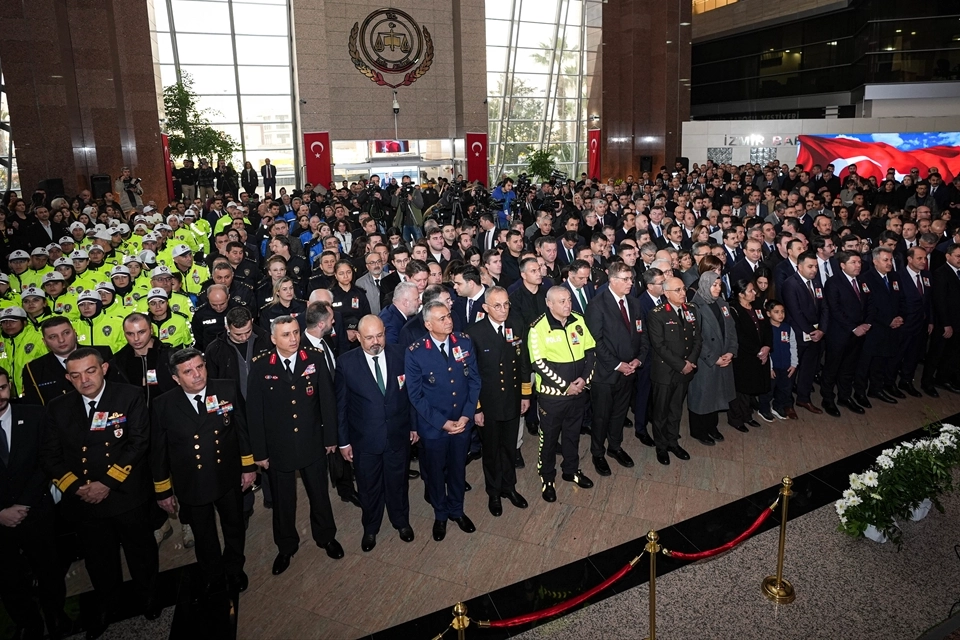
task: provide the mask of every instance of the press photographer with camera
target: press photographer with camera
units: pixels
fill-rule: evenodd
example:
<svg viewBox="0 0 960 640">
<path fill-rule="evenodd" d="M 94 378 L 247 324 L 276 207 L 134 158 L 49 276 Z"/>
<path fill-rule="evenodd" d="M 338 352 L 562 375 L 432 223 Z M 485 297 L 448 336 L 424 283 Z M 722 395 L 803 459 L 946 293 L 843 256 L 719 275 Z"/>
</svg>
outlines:
<svg viewBox="0 0 960 640">
<path fill-rule="evenodd" d="M 401 228 L 403 240 L 412 243 L 422 238 L 421 228 L 423 221 L 423 212 L 424 202 L 419 186 L 411 183 L 409 176 L 402 176 L 402 183 L 393 190 L 391 198 L 391 205 L 396 213 L 392 226 Z"/>
<path fill-rule="evenodd" d="M 123 212 L 128 212 L 131 210 L 138 210 L 142 208 L 143 203 L 141 198 L 143 191 L 140 185 L 142 179 L 133 177 L 130 167 L 122 167 L 120 176 L 115 182 L 114 190 L 118 193 L 120 206 Z"/>
</svg>

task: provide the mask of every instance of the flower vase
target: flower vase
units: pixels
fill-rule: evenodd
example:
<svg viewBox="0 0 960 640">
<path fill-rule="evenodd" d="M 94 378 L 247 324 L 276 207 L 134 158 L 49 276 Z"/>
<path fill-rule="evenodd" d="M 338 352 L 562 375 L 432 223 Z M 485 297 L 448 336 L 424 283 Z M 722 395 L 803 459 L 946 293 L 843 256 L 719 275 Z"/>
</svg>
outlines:
<svg viewBox="0 0 960 640">
<path fill-rule="evenodd" d="M 864 537 L 881 544 L 886 543 L 888 539 L 883 532 L 872 525 L 868 525 L 863 533 Z"/>
<path fill-rule="evenodd" d="M 919 505 L 912 510 L 910 520 L 915 522 L 921 520 L 927 516 L 932 506 L 930 499 L 924 499 Z"/>
</svg>

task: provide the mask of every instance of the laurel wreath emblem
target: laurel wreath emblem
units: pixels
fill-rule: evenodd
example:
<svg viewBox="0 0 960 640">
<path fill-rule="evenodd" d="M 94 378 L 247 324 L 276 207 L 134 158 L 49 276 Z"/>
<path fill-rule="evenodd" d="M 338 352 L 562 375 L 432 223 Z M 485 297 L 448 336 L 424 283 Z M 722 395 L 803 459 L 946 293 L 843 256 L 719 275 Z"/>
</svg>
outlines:
<svg viewBox="0 0 960 640">
<path fill-rule="evenodd" d="M 431 35 L 425 26 L 421 27 L 423 35 L 425 48 L 425 56 L 420 66 L 406 74 L 400 83 L 394 84 L 387 82 L 382 73 L 370 67 L 361 59 L 358 46 L 359 32 L 359 22 L 355 22 L 349 37 L 349 51 L 352 62 L 359 72 L 380 86 L 387 86 L 394 88 L 410 85 L 428 72 L 434 59 L 434 48 Z"/>
</svg>

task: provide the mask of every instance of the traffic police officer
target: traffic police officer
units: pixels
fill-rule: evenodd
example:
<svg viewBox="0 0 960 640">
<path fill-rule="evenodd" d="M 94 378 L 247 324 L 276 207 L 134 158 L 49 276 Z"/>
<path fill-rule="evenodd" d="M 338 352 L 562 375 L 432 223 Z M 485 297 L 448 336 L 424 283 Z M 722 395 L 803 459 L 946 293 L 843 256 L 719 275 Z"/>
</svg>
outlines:
<svg viewBox="0 0 960 640">
<path fill-rule="evenodd" d="M 203 284 L 210 278 L 210 273 L 206 266 L 199 265 L 194 263 L 192 249 L 185 244 L 177 244 L 172 251 L 172 255 L 175 267 L 180 273 L 182 277 L 182 285 L 181 290 L 185 293 L 197 296 L 201 293 Z"/>
<path fill-rule="evenodd" d="M 463 511 L 464 494 L 466 489 L 465 468 L 470 441 L 469 426 L 475 416 L 480 389 L 480 382 L 472 340 L 464 333 L 453 333 L 453 319 L 447 304 L 437 299 L 424 305 L 423 316 L 427 334 L 409 347 L 405 360 L 405 381 L 408 386 L 408 394 L 417 414 L 417 432 L 420 438 L 420 466 L 435 515 L 433 534 L 435 542 L 445 539 L 447 519 L 456 521 L 462 532 L 471 533 L 477 529 Z"/>
<path fill-rule="evenodd" d="M 22 394 L 23 386 L 23 371 L 26 364 L 46 353 L 46 348 L 38 334 L 25 329 L 29 322 L 25 311 L 20 306 L 12 306 L 0 309 L 0 327 L 2 331 L 0 338 L 0 365 L 7 369 L 11 372 L 13 385 L 13 397 L 17 397 Z"/>
<path fill-rule="evenodd" d="M 102 300 L 96 291 L 86 290 L 79 294 L 78 299 L 79 318 L 74 324 L 77 333 L 79 346 L 103 346 L 108 347 L 115 353 L 126 344 L 122 328 L 122 319 L 115 315 L 108 315 L 103 312 Z"/>
<path fill-rule="evenodd" d="M 166 291 L 160 288 L 154 288 L 148 293 L 147 300 L 151 323 L 156 329 L 156 333 L 160 341 L 174 347 L 190 346 L 194 343 L 188 319 L 184 314 L 170 309 Z"/>
<path fill-rule="evenodd" d="M 296 524 L 296 475 L 299 470 L 310 504 L 310 521 L 313 540 L 333 559 L 343 558 L 343 550 L 336 538 L 336 528 L 328 493 L 326 454 L 337 451 L 337 405 L 335 392 L 330 377 L 322 374 L 325 364 L 322 353 L 311 347 L 300 347 L 300 329 L 296 319 L 289 315 L 276 318 L 271 327 L 271 339 L 276 348 L 254 357 L 250 368 L 247 390 L 247 416 L 252 448 L 256 464 L 268 472 L 272 496 L 274 541 L 279 550 L 271 571 L 278 576 L 288 568 L 291 557 L 297 552 L 300 540 Z"/>
</svg>

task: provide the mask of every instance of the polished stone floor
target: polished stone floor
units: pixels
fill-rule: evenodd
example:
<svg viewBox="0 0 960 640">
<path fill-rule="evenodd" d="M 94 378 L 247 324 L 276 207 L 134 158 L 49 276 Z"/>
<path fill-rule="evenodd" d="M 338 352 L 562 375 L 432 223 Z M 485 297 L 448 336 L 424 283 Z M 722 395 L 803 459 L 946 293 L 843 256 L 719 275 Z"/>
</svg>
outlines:
<svg viewBox="0 0 960 640">
<path fill-rule="evenodd" d="M 960 396 L 944 392 L 940 399 L 907 399 L 896 405 L 878 405 L 861 417 L 845 412 L 842 420 L 799 410 L 800 420 L 766 424 L 745 434 L 720 426 L 727 440 L 709 448 L 685 436 L 681 442 L 693 459 L 665 467 L 658 464 L 652 451 L 630 436 L 623 446 L 637 463 L 628 470 L 611 461 L 613 476 L 600 478 L 590 462 L 588 437 L 581 438 L 581 467 L 597 484 L 589 491 L 558 481 L 558 502 L 549 505 L 539 498 L 535 439 L 528 436 L 522 449 L 528 465 L 518 472 L 518 490 L 531 502 L 528 510 L 517 510 L 504 500 L 504 516 L 495 519 L 487 510 L 480 465 L 476 462 L 468 466 L 467 479 L 476 488 L 467 494 L 466 512 L 476 524 L 478 531 L 468 536 L 451 523 L 446 540 L 438 544 L 431 539 L 432 510 L 422 499 L 422 483 L 411 481 L 411 522 L 418 538 L 410 544 L 401 541 L 385 519 L 376 549 L 369 553 L 360 552 L 360 510 L 332 496 L 340 539 L 347 557 L 335 562 L 310 542 L 305 496 L 301 487 L 298 524 L 303 542 L 288 571 L 277 578 L 269 574 L 274 555 L 269 511 L 262 508 L 259 496 L 247 539 L 247 568 L 251 588 L 239 599 L 238 638 L 351 638 L 365 636 L 641 537 L 650 529 L 661 529 L 777 484 L 784 475 L 797 476 L 913 430 L 939 418 L 960 412 Z M 193 552 L 182 548 L 178 531 L 161 546 L 161 566 L 165 569 L 193 562 Z M 90 589 L 81 563 L 77 563 L 68 584 L 72 593 Z M 712 596 L 736 599 L 731 591 Z M 844 598 L 846 593 L 833 593 L 829 597 Z"/>
</svg>

